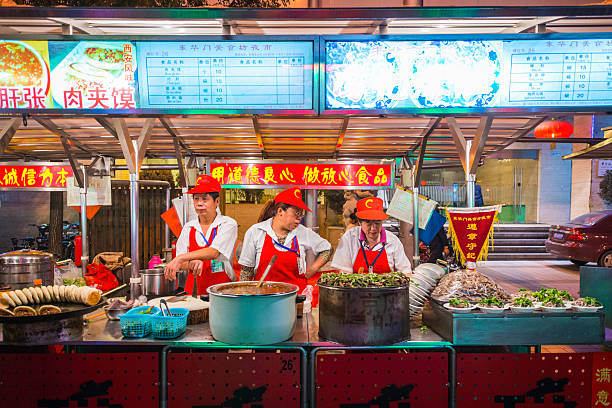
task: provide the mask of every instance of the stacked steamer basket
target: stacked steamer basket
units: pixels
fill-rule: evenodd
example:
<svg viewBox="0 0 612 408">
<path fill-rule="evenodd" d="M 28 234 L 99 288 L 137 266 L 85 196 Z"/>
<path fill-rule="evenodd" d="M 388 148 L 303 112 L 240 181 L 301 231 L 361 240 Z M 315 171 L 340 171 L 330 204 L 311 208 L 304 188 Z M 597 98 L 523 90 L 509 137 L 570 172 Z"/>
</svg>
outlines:
<svg viewBox="0 0 612 408">
<path fill-rule="evenodd" d="M 410 315 L 412 319 L 422 312 L 424 304 L 427 301 L 438 282 L 444 274 L 444 269 L 439 265 L 431 263 L 423 263 L 416 267 L 411 277 L 409 297 L 410 297 Z"/>
</svg>

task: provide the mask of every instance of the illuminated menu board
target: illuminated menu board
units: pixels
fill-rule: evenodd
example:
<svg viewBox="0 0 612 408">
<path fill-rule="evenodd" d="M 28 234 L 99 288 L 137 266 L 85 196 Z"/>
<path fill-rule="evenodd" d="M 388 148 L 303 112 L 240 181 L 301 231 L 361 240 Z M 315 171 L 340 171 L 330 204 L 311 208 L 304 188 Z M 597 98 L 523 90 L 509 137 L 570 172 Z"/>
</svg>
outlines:
<svg viewBox="0 0 612 408">
<path fill-rule="evenodd" d="M 142 42 L 138 42 L 139 83 L 141 106 L 147 108 L 229 109 L 262 109 L 307 110 L 313 109 L 313 43 L 308 41 L 296 42 Z"/>
<path fill-rule="evenodd" d="M 448 41 L 327 41 L 326 46 L 326 60 L 325 103 L 326 109 L 364 109 L 373 110 L 404 109 L 411 110 L 443 108 L 474 108 L 479 109 L 515 107 L 519 108 L 546 107 L 595 107 L 612 105 L 612 39 L 556 39 L 550 40 Z"/>
</svg>

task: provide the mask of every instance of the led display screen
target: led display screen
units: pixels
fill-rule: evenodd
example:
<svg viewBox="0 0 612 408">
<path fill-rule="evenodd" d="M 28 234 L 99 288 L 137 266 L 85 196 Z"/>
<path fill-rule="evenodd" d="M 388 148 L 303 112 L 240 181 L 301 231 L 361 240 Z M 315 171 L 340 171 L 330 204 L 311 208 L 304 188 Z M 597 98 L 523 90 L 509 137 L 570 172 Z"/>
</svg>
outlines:
<svg viewBox="0 0 612 408">
<path fill-rule="evenodd" d="M 327 41 L 325 46 L 326 54 L 325 85 L 326 109 L 370 109 L 375 110 L 447 108 L 508 108 L 604 106 L 612 105 L 612 40 L 608 39 L 552 40 L 445 41 Z"/>
</svg>

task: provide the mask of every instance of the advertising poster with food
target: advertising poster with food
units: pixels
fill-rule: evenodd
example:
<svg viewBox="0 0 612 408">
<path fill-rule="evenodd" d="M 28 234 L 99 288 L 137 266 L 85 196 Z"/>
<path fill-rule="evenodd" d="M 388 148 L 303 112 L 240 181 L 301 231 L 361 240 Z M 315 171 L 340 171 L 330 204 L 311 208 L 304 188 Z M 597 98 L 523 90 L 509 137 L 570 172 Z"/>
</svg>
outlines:
<svg viewBox="0 0 612 408">
<path fill-rule="evenodd" d="M 0 40 L 0 109 L 39 109 L 50 108 L 52 104 L 50 96 L 50 79 L 48 51 L 46 41 L 30 41 Z"/>
<path fill-rule="evenodd" d="M 480 110 L 491 108 L 524 107 L 609 106 L 612 102 L 612 39 L 591 39 L 568 38 L 564 39 L 443 41 L 326 41 L 325 72 L 326 109 L 373 109 L 377 110 L 398 109 L 472 108 Z"/>
<path fill-rule="evenodd" d="M 50 60 L 51 93 L 55 109 L 88 109 L 117 110 L 134 109 L 138 107 L 137 99 L 136 70 L 136 51 L 134 43 L 127 41 L 85 41 L 79 42 L 61 41 L 53 41 L 48 44 Z"/>
</svg>

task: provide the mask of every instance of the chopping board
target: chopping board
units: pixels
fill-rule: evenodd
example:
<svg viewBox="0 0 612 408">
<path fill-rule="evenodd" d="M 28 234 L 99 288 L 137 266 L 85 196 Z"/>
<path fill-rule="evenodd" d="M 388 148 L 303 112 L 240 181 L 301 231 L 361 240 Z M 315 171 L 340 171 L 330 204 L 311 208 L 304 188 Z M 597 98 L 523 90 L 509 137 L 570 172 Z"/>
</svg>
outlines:
<svg viewBox="0 0 612 408">
<path fill-rule="evenodd" d="M 184 308 L 190 310 L 187 320 L 187 325 L 192 325 L 207 322 L 209 315 L 209 303 L 198 298 L 194 298 L 188 295 L 184 300 L 168 303 L 169 308 Z M 148 302 L 148 305 L 153 305 L 159 308 L 161 299 L 167 300 L 173 296 L 167 296 L 153 299 Z"/>
</svg>

